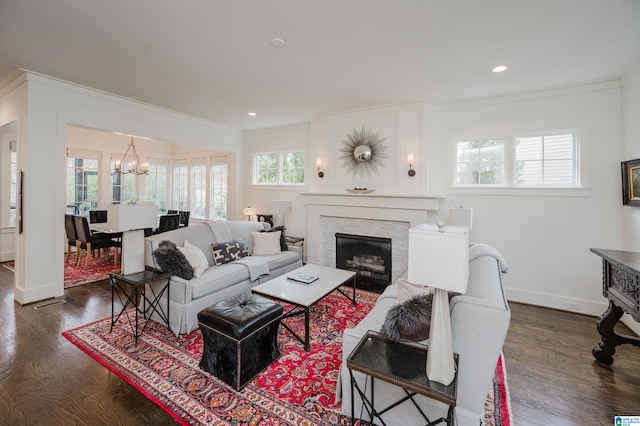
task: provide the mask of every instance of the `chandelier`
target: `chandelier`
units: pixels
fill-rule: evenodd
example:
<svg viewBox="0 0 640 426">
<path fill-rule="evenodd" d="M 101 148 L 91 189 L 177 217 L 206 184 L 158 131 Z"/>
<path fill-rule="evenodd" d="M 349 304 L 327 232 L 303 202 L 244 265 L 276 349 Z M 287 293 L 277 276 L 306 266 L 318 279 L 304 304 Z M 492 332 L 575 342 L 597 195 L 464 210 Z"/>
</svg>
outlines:
<svg viewBox="0 0 640 426">
<path fill-rule="evenodd" d="M 132 136 L 126 152 L 121 160 L 116 161 L 115 166 L 114 172 L 120 174 L 148 175 L 148 163 L 141 163 L 134 144 L 133 138 Z M 133 161 L 126 161 L 128 155 L 130 150 L 132 151 Z"/>
</svg>

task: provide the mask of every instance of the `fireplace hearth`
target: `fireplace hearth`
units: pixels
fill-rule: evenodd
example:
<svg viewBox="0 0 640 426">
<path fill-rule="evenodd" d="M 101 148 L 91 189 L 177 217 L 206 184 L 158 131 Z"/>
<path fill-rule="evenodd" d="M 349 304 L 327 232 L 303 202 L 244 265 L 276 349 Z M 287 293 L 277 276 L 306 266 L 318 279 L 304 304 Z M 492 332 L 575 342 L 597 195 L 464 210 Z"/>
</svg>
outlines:
<svg viewBox="0 0 640 426">
<path fill-rule="evenodd" d="M 392 278 L 392 239 L 386 238 L 340 233 L 335 233 L 336 249 L 336 267 L 342 269 L 354 271 L 357 275 L 356 284 L 358 288 L 360 288 L 381 293 L 391 282 Z"/>
</svg>

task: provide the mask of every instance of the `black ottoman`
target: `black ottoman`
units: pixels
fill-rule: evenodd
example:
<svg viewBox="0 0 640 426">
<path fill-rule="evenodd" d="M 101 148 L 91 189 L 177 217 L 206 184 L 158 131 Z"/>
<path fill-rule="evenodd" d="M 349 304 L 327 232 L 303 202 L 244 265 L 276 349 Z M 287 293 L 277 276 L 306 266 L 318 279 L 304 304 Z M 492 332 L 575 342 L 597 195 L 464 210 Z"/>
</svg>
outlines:
<svg viewBox="0 0 640 426">
<path fill-rule="evenodd" d="M 258 295 L 243 293 L 214 304 L 198 313 L 198 321 L 203 337 L 204 345 L 202 358 L 199 365 L 204 370 L 214 375 L 237 390 L 239 390 L 263 370 L 280 357 L 277 339 L 278 328 L 284 308 L 279 304 Z"/>
</svg>

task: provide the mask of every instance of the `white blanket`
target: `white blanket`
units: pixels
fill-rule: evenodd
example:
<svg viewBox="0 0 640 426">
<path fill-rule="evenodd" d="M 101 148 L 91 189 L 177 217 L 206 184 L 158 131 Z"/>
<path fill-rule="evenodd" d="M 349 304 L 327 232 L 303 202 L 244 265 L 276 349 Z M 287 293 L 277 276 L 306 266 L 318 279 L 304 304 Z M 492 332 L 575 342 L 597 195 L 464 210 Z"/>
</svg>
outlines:
<svg viewBox="0 0 640 426">
<path fill-rule="evenodd" d="M 269 275 L 270 271 L 267 262 L 259 256 L 248 256 L 234 261 L 234 263 L 238 263 L 242 264 L 248 268 L 250 276 L 250 281 L 254 281 L 265 275 Z"/>
</svg>

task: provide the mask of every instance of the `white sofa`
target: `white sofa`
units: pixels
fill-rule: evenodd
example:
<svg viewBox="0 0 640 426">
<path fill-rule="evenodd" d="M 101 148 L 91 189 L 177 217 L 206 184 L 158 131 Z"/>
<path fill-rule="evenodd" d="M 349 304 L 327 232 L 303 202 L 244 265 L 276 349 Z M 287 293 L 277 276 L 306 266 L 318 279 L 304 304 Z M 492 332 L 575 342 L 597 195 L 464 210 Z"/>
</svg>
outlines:
<svg viewBox="0 0 640 426">
<path fill-rule="evenodd" d="M 170 280 L 169 318 L 170 328 L 176 334 L 188 333 L 198 328 L 197 314 L 205 308 L 219 301 L 243 292 L 250 292 L 252 287 L 302 266 L 302 255 L 299 247 L 289 246 L 289 250 L 276 254 L 261 256 L 252 256 L 252 260 L 261 263 L 260 271 L 263 272 L 268 269 L 268 274 L 257 278 L 246 264 L 236 261 L 214 266 L 211 244 L 235 240 L 245 240 L 251 254 L 253 250 L 252 232 L 259 232 L 269 226 L 259 222 L 243 221 L 217 221 L 206 221 L 206 222 L 151 236 L 145 238 L 145 265 L 159 268 L 152 254 L 162 240 L 170 240 L 178 246 L 183 246 L 185 240 L 201 249 L 206 256 L 209 266 L 200 277 L 187 280 L 173 275 Z M 161 300 L 161 306 L 166 306 L 166 293 Z M 161 284 L 155 284 L 156 289 Z"/>
<path fill-rule="evenodd" d="M 485 403 L 510 322 L 510 312 L 502 284 L 502 274 L 508 270 L 508 266 L 500 253 L 490 246 L 483 244 L 470 244 L 470 266 L 467 293 L 452 298 L 450 304 L 453 350 L 459 354 L 457 405 L 454 411 L 455 424 L 461 426 L 477 426 L 483 424 Z M 397 284 L 389 285 L 378 299 L 373 309 L 356 327 L 345 330 L 343 341 L 343 361 L 340 372 L 341 380 L 342 413 L 351 416 L 351 392 L 349 371 L 346 367 L 346 359 L 368 330 L 380 331 L 388 310 L 397 303 Z M 424 420 L 414 405 L 408 401 L 384 414 L 383 419 L 387 424 L 400 425 L 425 424 Z M 377 379 L 375 385 L 375 409 L 382 409 L 406 395 L 402 389 Z M 431 421 L 441 417 L 446 417 L 448 406 L 444 404 L 422 396 L 415 396 L 415 400 Z M 369 421 L 366 410 L 362 410 L 362 402 L 356 391 L 354 401 L 355 415 Z M 365 388 L 365 374 L 353 372 L 361 389 Z M 366 380 L 366 395 L 370 395 L 371 380 Z M 421 343 L 428 344 L 428 340 Z"/>
</svg>

